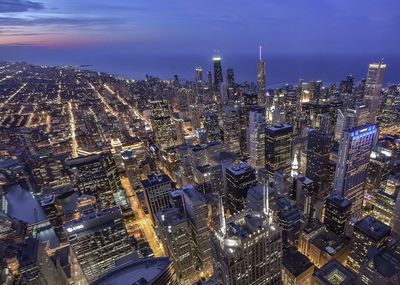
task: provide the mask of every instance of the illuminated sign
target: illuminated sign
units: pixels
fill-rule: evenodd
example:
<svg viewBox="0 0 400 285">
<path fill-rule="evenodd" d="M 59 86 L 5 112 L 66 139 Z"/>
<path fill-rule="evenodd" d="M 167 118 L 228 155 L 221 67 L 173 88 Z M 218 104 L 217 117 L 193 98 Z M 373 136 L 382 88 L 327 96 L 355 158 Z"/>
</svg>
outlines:
<svg viewBox="0 0 400 285">
<path fill-rule="evenodd" d="M 240 241 L 235 239 L 225 239 L 225 246 L 230 247 L 239 247 L 240 245 Z"/>
<path fill-rule="evenodd" d="M 85 226 L 81 224 L 79 225 L 67 228 L 66 231 L 70 233 L 80 229 L 83 229 L 84 227 Z"/>
</svg>

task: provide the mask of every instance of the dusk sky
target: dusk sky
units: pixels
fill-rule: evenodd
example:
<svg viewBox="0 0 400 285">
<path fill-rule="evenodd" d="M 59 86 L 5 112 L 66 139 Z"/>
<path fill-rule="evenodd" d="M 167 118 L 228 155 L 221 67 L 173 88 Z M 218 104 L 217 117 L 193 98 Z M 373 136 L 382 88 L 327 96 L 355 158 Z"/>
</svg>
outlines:
<svg viewBox="0 0 400 285">
<path fill-rule="evenodd" d="M 158 52 L 162 49 L 166 52 L 211 51 L 215 49 L 231 52 L 243 52 L 262 44 L 267 52 L 299 53 L 306 52 L 358 53 L 363 52 L 397 53 L 400 42 L 397 31 L 400 27 L 400 5 L 398 0 L 325 0 L 321 1 L 311 0 L 254 0 L 250 1 L 246 0 L 207 0 L 201 1 L 153 0 L 137 1 L 127 0 L 0 0 L 0 43 L 4 46 L 27 45 L 38 45 L 58 47 L 73 47 L 85 45 L 129 45 L 134 49 Z"/>
<path fill-rule="evenodd" d="M 398 0 L 206 0 L 199 1 L 185 0 L 34 0 L 0 0 L 0 60 L 25 61 L 36 64 L 62 65 L 67 64 L 90 64 L 92 69 L 137 77 L 149 73 L 167 77 L 175 72 L 189 78 L 197 64 L 208 65 L 212 54 L 218 49 L 224 57 L 224 67 L 233 66 L 241 79 L 252 79 L 255 75 L 254 62 L 258 56 L 258 46 L 262 44 L 265 57 L 271 64 L 267 71 L 278 77 L 274 81 L 279 82 L 302 77 L 318 78 L 328 71 L 316 57 L 313 62 L 305 60 L 297 64 L 291 59 L 286 59 L 286 63 L 272 55 L 358 55 L 369 55 L 354 62 L 352 68 L 345 67 L 347 59 L 342 62 L 335 74 L 326 74 L 327 79 L 336 80 L 350 71 L 365 77 L 367 62 L 383 58 L 394 61 L 388 63 L 395 68 L 399 59 L 400 38 L 398 34 L 400 26 L 400 5 Z M 283 66 L 286 71 L 296 69 L 293 74 L 278 74 L 277 70 Z M 254 56 L 251 60 L 239 59 L 239 54 Z M 337 59 L 331 59 L 332 64 L 339 64 Z M 314 70 L 308 70 L 311 65 Z"/>
</svg>

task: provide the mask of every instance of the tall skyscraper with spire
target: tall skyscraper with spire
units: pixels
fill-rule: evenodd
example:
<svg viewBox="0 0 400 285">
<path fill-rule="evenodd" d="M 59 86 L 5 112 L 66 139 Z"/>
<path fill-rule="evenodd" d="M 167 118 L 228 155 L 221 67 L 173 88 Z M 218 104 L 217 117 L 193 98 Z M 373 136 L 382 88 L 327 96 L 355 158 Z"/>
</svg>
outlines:
<svg viewBox="0 0 400 285">
<path fill-rule="evenodd" d="M 265 105 L 266 101 L 266 65 L 265 61 L 262 60 L 262 48 L 260 45 L 259 49 L 259 53 L 258 70 L 257 74 L 258 90 L 258 95 L 259 105 Z"/>
<path fill-rule="evenodd" d="M 222 70 L 221 57 L 218 55 L 217 55 L 213 57 L 214 73 L 214 86 L 217 90 L 218 88 L 220 83 L 223 82 L 223 74 Z"/>
<path fill-rule="evenodd" d="M 373 63 L 369 65 L 368 73 L 367 77 L 365 95 L 364 99 L 365 103 L 369 106 L 370 113 L 369 118 L 369 123 L 375 123 L 380 108 L 381 102 L 381 92 L 384 75 L 386 69 L 386 65 L 382 61 L 378 63 Z"/>
<path fill-rule="evenodd" d="M 220 223 L 219 228 L 215 229 L 211 239 L 214 274 L 215 278 L 217 284 L 232 285 L 247 285 L 264 284 L 269 285 L 282 284 L 281 278 L 282 266 L 282 246 L 281 231 L 280 227 L 273 222 L 271 218 L 272 215 L 269 208 L 267 190 L 264 186 L 264 204 L 262 212 L 255 212 L 248 210 L 236 214 L 225 220 L 223 204 L 221 199 L 219 208 L 220 214 Z"/>
</svg>

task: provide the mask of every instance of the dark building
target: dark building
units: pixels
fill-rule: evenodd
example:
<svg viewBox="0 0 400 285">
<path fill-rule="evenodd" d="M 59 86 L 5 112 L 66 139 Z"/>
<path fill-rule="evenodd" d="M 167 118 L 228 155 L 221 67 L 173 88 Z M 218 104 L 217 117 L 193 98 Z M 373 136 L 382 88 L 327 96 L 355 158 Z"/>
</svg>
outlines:
<svg viewBox="0 0 400 285">
<path fill-rule="evenodd" d="M 325 209 L 324 225 L 325 224 L 327 228 L 334 232 L 338 235 L 344 234 L 345 224 L 350 219 L 351 213 L 351 202 L 347 199 L 340 196 L 329 196 L 326 202 Z"/>
<path fill-rule="evenodd" d="M 170 194 L 174 189 L 174 185 L 168 175 L 164 174 L 159 175 L 150 175 L 147 180 L 142 180 L 141 183 L 144 190 L 145 197 L 147 206 L 147 210 L 148 209 L 153 222 L 156 220 L 156 213 L 163 209 L 170 208 Z"/>
<path fill-rule="evenodd" d="M 234 88 L 235 82 L 234 76 L 234 72 L 233 68 L 229 68 L 226 70 L 227 84 L 228 88 Z"/>
<path fill-rule="evenodd" d="M 315 271 L 313 275 L 313 285 L 352 285 L 356 284 L 357 280 L 357 276 L 355 275 L 349 270 L 342 265 L 336 260 L 332 260 L 326 264 L 322 267 Z"/>
<path fill-rule="evenodd" d="M 243 104 L 246 106 L 254 106 L 258 104 L 258 95 L 255 93 L 243 93 L 242 96 Z"/>
<path fill-rule="evenodd" d="M 31 156 L 26 165 L 29 172 L 32 184 L 36 192 L 46 195 L 51 193 L 53 189 L 68 183 L 70 182 L 70 178 L 65 168 L 64 163 L 66 156 L 64 155 L 55 155 L 46 153 L 42 153 L 39 155 Z"/>
<path fill-rule="evenodd" d="M 305 219 L 308 220 L 314 219 L 315 213 L 315 207 L 322 208 L 318 200 L 313 197 L 315 190 L 315 186 L 314 181 L 302 175 L 298 175 L 293 178 L 292 199 L 296 202 L 297 206 L 301 209 L 304 214 Z M 321 208 L 318 212 L 322 212 Z"/>
<path fill-rule="evenodd" d="M 331 147 L 331 135 L 315 130 L 308 133 L 307 156 L 306 176 L 314 181 L 316 193 L 319 199 L 323 200 L 330 194 L 332 181 L 329 180 L 329 171 L 328 171 L 330 155 Z"/>
<path fill-rule="evenodd" d="M 157 100 L 155 101 L 149 101 L 150 107 L 152 112 L 151 119 L 151 123 L 157 142 L 162 149 L 173 146 L 175 133 L 172 125 L 170 108 L 167 100 Z"/>
<path fill-rule="evenodd" d="M 229 209 L 232 214 L 236 213 L 240 211 L 244 208 L 248 190 L 253 186 L 257 184 L 256 174 L 255 169 L 250 166 L 246 163 L 240 163 L 226 168 L 227 191 L 229 203 Z"/>
<path fill-rule="evenodd" d="M 149 284 L 156 285 L 179 285 L 178 281 L 176 278 L 173 263 L 168 257 L 161 257 L 157 258 L 152 258 L 141 260 L 135 259 L 125 263 L 123 263 L 111 270 L 92 283 L 92 285 L 107 285 L 111 284 L 126 285 L 145 285 Z"/>
<path fill-rule="evenodd" d="M 26 239 L 23 247 L 20 251 L 18 258 L 19 266 L 19 274 L 18 279 L 12 284 L 37 285 L 45 285 L 49 284 L 56 285 L 65 285 L 69 284 L 64 273 L 50 257 L 47 252 L 47 243 L 42 243 L 37 239 L 31 237 Z M 5 282 L 4 284 L 10 284 L 12 283 Z"/>
<path fill-rule="evenodd" d="M 347 75 L 345 79 L 340 82 L 339 88 L 339 92 L 343 94 L 352 94 L 353 91 L 354 79 L 353 75 Z"/>
<path fill-rule="evenodd" d="M 304 255 L 298 251 L 297 251 L 296 247 L 292 246 L 284 250 L 283 254 L 282 267 L 283 267 L 282 274 L 282 278 L 283 284 L 298 285 L 311 285 L 312 277 L 313 272 L 314 274 L 314 264 Z"/>
<path fill-rule="evenodd" d="M 94 214 L 90 214 L 82 217 L 78 220 L 73 220 L 64 224 L 64 230 L 67 236 L 72 249 L 82 269 L 85 276 L 90 283 L 114 267 L 116 260 L 132 253 L 132 249 L 129 237 L 126 231 L 122 214 L 118 208 L 112 208 L 106 210 L 100 211 Z"/>
<path fill-rule="evenodd" d="M 40 200 L 41 207 L 43 208 L 43 209 L 48 219 L 56 234 L 60 240 L 63 234 L 63 221 L 61 216 L 58 212 L 56 202 L 56 196 L 54 195 L 49 195 L 44 197 Z"/>
<path fill-rule="evenodd" d="M 71 179 L 81 194 L 91 195 L 95 197 L 98 205 L 99 209 L 105 209 L 116 206 L 117 202 L 114 195 L 118 193 L 124 192 L 120 179 L 116 165 L 111 153 L 103 153 L 84 156 L 67 160 L 65 165 L 70 173 Z"/>
<path fill-rule="evenodd" d="M 391 285 L 400 284 L 400 254 L 398 249 L 390 247 L 379 250 L 372 248 L 369 250 L 367 255 L 368 261 L 361 266 L 360 271 L 360 276 L 361 284 L 366 285 L 371 285 L 384 284 Z"/>
<path fill-rule="evenodd" d="M 359 273 L 362 264 L 368 261 L 367 253 L 369 249 L 373 247 L 379 249 L 383 248 L 389 237 L 390 236 L 391 228 L 388 226 L 370 216 L 366 216 L 366 217 L 357 222 L 354 226 L 353 233 L 353 244 L 348 258 L 347 265 L 353 272 Z"/>
<path fill-rule="evenodd" d="M 218 114 L 214 112 L 205 112 L 204 115 L 204 126 L 206 133 L 206 138 L 208 143 L 217 142 L 221 142 L 222 139 L 221 132 L 219 125 L 219 121 Z"/>
<path fill-rule="evenodd" d="M 282 229 L 282 243 L 285 245 L 297 245 L 299 239 L 301 226 L 303 222 L 303 216 L 301 211 L 298 207 L 295 202 L 290 199 L 286 197 L 279 197 L 276 201 L 276 214 L 280 225 Z"/>
<path fill-rule="evenodd" d="M 214 73 L 214 86 L 217 90 L 219 86 L 219 84 L 223 82 L 223 74 L 222 70 L 221 57 L 219 56 L 215 56 L 213 57 Z"/>
<path fill-rule="evenodd" d="M 279 170 L 283 170 L 285 174 L 289 177 L 291 172 L 292 145 L 293 127 L 289 125 L 276 125 L 271 127 L 266 128 L 265 139 L 265 145 L 266 149 L 265 154 L 265 166 L 268 171 L 269 175 L 272 177 L 275 171 Z"/>
<path fill-rule="evenodd" d="M 196 278 L 195 262 L 196 263 L 194 244 L 192 239 L 191 230 L 189 225 L 189 221 L 183 210 L 172 206 L 171 208 L 163 209 L 156 213 L 156 229 L 167 255 L 171 258 L 174 264 L 175 272 L 178 279 L 182 284 L 191 284 Z"/>
</svg>

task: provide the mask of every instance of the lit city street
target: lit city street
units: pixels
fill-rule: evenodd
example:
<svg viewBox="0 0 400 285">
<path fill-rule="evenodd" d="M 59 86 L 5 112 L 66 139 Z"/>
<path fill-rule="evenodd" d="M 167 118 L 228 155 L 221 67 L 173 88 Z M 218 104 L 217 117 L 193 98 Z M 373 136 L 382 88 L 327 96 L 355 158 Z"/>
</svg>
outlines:
<svg viewBox="0 0 400 285">
<path fill-rule="evenodd" d="M 128 179 L 125 177 L 121 177 L 121 182 L 126 192 L 133 211 L 135 215 L 136 220 L 135 222 L 139 228 L 143 230 L 146 239 L 149 243 L 152 250 L 155 256 L 165 256 L 161 243 L 159 242 L 154 230 L 152 223 L 151 218 L 143 212 L 142 208 L 130 184 Z"/>
<path fill-rule="evenodd" d="M 227 1 L 130 1 L 0 0 L 0 285 L 362 285 L 400 285 L 400 72 L 399 1 Z"/>
</svg>

